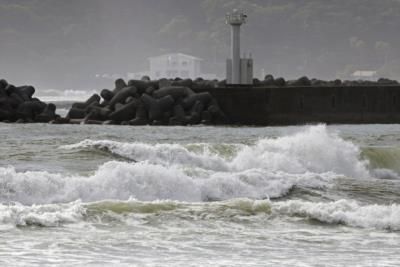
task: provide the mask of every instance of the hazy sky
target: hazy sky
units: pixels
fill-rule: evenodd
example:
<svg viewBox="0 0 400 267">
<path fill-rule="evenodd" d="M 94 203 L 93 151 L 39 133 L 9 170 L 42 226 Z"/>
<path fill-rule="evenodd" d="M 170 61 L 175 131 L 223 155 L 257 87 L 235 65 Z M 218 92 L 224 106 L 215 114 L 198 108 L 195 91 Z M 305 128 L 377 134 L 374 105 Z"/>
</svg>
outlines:
<svg viewBox="0 0 400 267">
<path fill-rule="evenodd" d="M 70 0 L 0 0 L 0 76 L 18 84 L 33 84 L 38 87 L 62 89 L 95 89 L 105 86 L 110 82 L 94 80 L 95 74 L 122 74 L 147 70 L 147 57 L 173 52 L 187 53 L 204 59 L 204 72 L 212 72 L 222 76 L 224 72 L 224 62 L 229 53 L 229 28 L 224 22 L 225 13 L 236 7 L 243 9 L 249 16 L 249 23 L 243 27 L 243 51 L 252 52 L 255 59 L 256 75 L 260 75 L 262 69 L 277 76 L 295 78 L 304 75 L 325 79 L 346 78 L 355 70 L 377 70 L 381 76 L 400 79 L 400 38 L 398 32 L 400 21 L 400 1 L 393 0 L 244 0 Z"/>
</svg>

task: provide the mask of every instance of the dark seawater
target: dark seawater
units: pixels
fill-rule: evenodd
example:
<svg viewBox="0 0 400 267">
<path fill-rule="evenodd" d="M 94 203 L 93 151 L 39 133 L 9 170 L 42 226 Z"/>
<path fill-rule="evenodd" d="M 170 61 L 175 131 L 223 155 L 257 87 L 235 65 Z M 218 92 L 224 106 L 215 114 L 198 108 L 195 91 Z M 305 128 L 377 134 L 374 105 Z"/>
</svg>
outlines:
<svg viewBox="0 0 400 267">
<path fill-rule="evenodd" d="M 216 266 L 399 266 L 400 259 L 400 125 L 388 125 L 265 127 L 140 127 L 32 124 L 26 125 L 0 124 L 0 266 L 7 266 Z"/>
</svg>

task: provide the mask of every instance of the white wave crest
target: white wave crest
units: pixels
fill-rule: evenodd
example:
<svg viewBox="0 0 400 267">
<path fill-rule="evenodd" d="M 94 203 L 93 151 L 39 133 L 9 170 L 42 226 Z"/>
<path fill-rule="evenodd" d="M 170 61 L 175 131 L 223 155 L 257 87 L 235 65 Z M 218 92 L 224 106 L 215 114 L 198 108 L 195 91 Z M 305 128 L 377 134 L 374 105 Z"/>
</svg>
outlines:
<svg viewBox="0 0 400 267">
<path fill-rule="evenodd" d="M 275 139 L 271 139 L 267 138 L 260 141 L 254 146 L 249 146 L 240 151 L 232 163 L 233 167 L 240 170 L 252 168 L 260 168 L 277 171 L 283 171 L 289 173 L 302 173 L 309 172 L 316 173 L 333 172 L 338 174 L 357 178 L 368 177 L 367 162 L 360 160 L 361 150 L 352 143 L 344 140 L 336 133 L 329 132 L 325 125 L 308 127 L 306 130 L 290 136 L 286 136 Z"/>
<path fill-rule="evenodd" d="M 274 203 L 272 210 L 277 213 L 292 216 L 297 216 L 308 217 L 325 223 L 334 224 L 344 224 L 349 226 L 367 228 L 371 228 L 393 230 L 397 231 L 400 230 L 400 206 L 397 204 L 387 205 L 370 205 L 362 206 L 355 201 L 347 200 L 340 200 L 335 202 L 323 203 L 316 203 L 297 200 Z"/>
<path fill-rule="evenodd" d="M 136 161 L 147 161 L 156 164 L 160 164 L 164 166 L 177 165 L 191 165 L 206 169 L 219 170 L 229 170 L 228 164 L 224 159 L 213 153 L 206 147 L 201 153 L 197 153 L 190 151 L 184 146 L 177 144 L 154 144 L 154 145 L 139 143 L 124 143 L 106 140 L 95 141 L 91 140 L 85 140 L 73 145 L 62 146 L 61 148 L 70 150 L 75 149 L 86 149 L 90 148 L 105 149 L 114 154 Z"/>
<path fill-rule="evenodd" d="M 267 138 L 261 140 L 252 146 L 239 145 L 238 153 L 230 160 L 220 155 L 213 153 L 208 149 L 204 149 L 200 153 L 190 151 L 180 144 L 157 144 L 153 145 L 138 143 L 132 144 L 106 140 L 100 141 L 86 140 L 76 144 L 60 147 L 64 149 L 82 149 L 93 148 L 106 149 L 115 154 L 135 160 L 146 160 L 153 163 L 166 166 L 175 165 L 189 165 L 219 171 L 229 171 L 234 172 L 255 169 L 261 169 L 271 171 L 281 171 L 289 174 L 322 173 L 332 172 L 341 175 L 358 178 L 371 176 L 368 170 L 368 162 L 360 159 L 361 151 L 356 145 L 340 138 L 338 134 L 329 132 L 324 124 L 310 127 L 300 133 L 275 139 Z"/>
<path fill-rule="evenodd" d="M 33 225 L 36 226 L 55 227 L 69 223 L 76 223 L 82 221 L 85 213 L 85 209 L 79 201 L 67 204 L 54 204 L 27 206 L 22 205 L 18 203 L 8 204 L 0 204 L 0 223 L 3 228 L 7 226 L 13 227 L 16 226 L 29 226 Z"/>
<path fill-rule="evenodd" d="M 0 168 L 0 200 L 5 201 L 16 201 L 25 204 L 38 204 L 62 202 L 70 202 L 79 199 L 86 201 L 96 201 L 104 199 L 116 199 L 123 200 L 131 197 L 135 197 L 141 200 L 167 199 L 186 200 L 201 200 L 200 192 L 191 179 L 179 171 L 175 171 L 175 168 L 167 169 L 160 165 L 154 165 L 144 162 L 136 164 L 123 163 L 119 162 L 108 162 L 103 165 L 92 175 L 88 177 L 82 176 L 63 176 L 60 174 L 54 174 L 46 172 L 17 172 L 13 167 L 5 168 Z"/>
<path fill-rule="evenodd" d="M 0 201 L 16 201 L 25 204 L 38 204 L 64 202 L 69 202 L 80 199 L 86 202 L 108 199 L 126 200 L 132 197 L 142 201 L 163 200 L 167 199 L 172 200 L 187 201 L 223 200 L 244 197 L 258 199 L 273 197 L 274 198 L 284 195 L 296 184 L 305 184 L 318 187 L 326 180 L 331 179 L 329 175 L 315 177 L 311 174 L 299 175 L 289 175 L 282 173 L 275 173 L 262 170 L 249 170 L 235 173 L 227 172 L 215 172 L 197 175 L 184 173 L 186 171 L 175 166 L 167 167 L 146 162 L 142 162 L 134 164 L 114 161 L 103 164 L 92 176 L 65 176 L 44 172 L 18 172 L 13 168 L 0 168 Z M 311 184 L 310 180 L 316 181 Z"/>
</svg>

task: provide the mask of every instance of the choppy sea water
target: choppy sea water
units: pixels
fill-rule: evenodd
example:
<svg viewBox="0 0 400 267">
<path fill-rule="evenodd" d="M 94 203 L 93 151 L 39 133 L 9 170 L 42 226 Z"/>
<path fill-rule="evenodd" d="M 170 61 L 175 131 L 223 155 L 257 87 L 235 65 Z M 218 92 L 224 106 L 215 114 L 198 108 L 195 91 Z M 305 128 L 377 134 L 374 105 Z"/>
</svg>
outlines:
<svg viewBox="0 0 400 267">
<path fill-rule="evenodd" d="M 7 266 L 245 266 L 399 266 L 400 259 L 400 125 L 268 127 L 264 128 L 240 127 L 142 127 L 32 124 L 26 125 L 0 124 L 0 266 Z"/>
</svg>

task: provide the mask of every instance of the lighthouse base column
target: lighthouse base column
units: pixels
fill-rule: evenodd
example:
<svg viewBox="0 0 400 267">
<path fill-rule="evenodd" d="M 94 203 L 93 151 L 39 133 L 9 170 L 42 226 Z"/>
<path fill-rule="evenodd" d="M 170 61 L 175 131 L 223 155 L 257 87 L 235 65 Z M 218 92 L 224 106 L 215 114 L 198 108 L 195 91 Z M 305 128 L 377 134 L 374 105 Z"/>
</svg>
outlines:
<svg viewBox="0 0 400 267">
<path fill-rule="evenodd" d="M 233 84 L 232 71 L 232 59 L 227 59 L 226 62 L 226 80 L 227 84 Z"/>
</svg>

